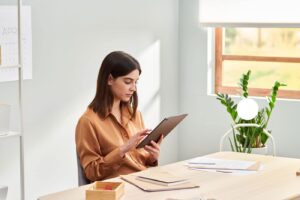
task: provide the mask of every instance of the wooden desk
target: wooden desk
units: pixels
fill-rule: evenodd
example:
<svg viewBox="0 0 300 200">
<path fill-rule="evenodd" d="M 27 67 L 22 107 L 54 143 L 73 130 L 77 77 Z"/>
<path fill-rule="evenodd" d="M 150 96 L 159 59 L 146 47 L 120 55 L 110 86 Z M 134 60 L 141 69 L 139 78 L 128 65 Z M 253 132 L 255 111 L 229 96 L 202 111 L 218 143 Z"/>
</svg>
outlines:
<svg viewBox="0 0 300 200">
<path fill-rule="evenodd" d="M 145 192 L 126 182 L 125 183 L 125 193 L 121 200 L 164 200 L 168 198 L 172 198 L 185 199 L 199 197 L 227 200 L 245 200 L 249 199 L 254 200 L 266 200 L 273 199 L 271 200 L 281 199 L 300 200 L 300 177 L 296 176 L 296 172 L 300 167 L 300 159 L 267 156 L 248 154 L 243 154 L 231 152 L 218 152 L 207 156 L 218 158 L 222 158 L 243 160 L 256 161 L 260 161 L 264 166 L 264 170 L 258 172 L 254 174 L 241 176 L 227 173 L 221 173 L 198 171 L 190 170 L 184 165 L 187 161 L 183 161 L 158 167 L 171 172 L 174 172 L 178 175 L 188 178 L 195 183 L 200 185 L 200 188 L 183 190 L 159 192 Z M 81 187 L 72 189 L 41 197 L 37 200 L 85 200 L 85 189 L 89 186 L 83 186 Z M 123 181 L 118 178 L 115 178 L 111 181 Z"/>
</svg>

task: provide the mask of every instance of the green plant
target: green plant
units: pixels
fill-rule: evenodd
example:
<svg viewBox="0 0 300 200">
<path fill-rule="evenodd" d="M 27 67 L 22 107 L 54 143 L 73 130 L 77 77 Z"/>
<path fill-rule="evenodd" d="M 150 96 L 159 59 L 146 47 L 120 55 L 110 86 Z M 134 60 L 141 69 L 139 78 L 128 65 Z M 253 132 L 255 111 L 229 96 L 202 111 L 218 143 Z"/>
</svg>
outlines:
<svg viewBox="0 0 300 200">
<path fill-rule="evenodd" d="M 269 137 L 263 132 L 263 129 L 266 129 L 272 112 L 274 108 L 277 96 L 278 91 L 281 86 L 287 86 L 284 84 L 276 81 L 272 88 L 270 97 L 267 97 L 268 104 L 267 107 L 260 109 L 256 117 L 250 120 L 244 120 L 238 117 L 237 109 L 237 105 L 229 95 L 220 93 L 217 94 L 217 99 L 226 107 L 227 111 L 230 115 L 235 125 L 236 124 L 247 123 L 251 123 L 258 124 L 260 127 L 243 127 L 237 128 L 238 133 L 235 134 L 235 130 L 233 128 L 233 141 L 229 138 L 230 145 L 233 151 L 251 153 L 252 148 L 257 148 L 264 147 Z M 241 89 L 242 93 L 241 95 L 243 98 L 247 98 L 249 94 L 248 91 L 248 86 L 249 80 L 251 73 L 250 69 L 246 74 L 243 74 L 240 80 L 239 85 Z M 269 134 L 272 132 L 268 130 Z"/>
</svg>

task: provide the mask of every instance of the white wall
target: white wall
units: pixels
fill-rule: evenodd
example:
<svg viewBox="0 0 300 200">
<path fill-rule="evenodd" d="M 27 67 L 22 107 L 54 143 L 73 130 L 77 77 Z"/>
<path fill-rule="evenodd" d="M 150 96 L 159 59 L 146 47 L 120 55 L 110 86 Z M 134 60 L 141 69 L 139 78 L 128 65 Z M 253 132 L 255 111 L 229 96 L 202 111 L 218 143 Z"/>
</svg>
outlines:
<svg viewBox="0 0 300 200">
<path fill-rule="evenodd" d="M 141 62 L 143 71 L 139 87 L 141 92 L 140 107 L 145 116 L 145 122 L 151 127 L 166 115 L 176 114 L 178 110 L 178 42 L 178 1 L 170 0 L 156 0 L 148 1 L 132 0 L 122 1 L 114 0 L 80 1 L 62 0 L 43 1 L 25 0 L 24 4 L 32 6 L 33 62 L 33 79 L 25 81 L 24 88 L 25 145 L 25 185 L 26 199 L 35 199 L 39 196 L 77 186 L 77 167 L 75 155 L 74 130 L 78 119 L 94 96 L 97 76 L 100 64 L 105 55 L 114 50 L 123 50 L 138 58 Z M 0 154 L 1 158 L 0 169 L 0 184 L 9 184 L 9 193 L 8 200 L 14 200 L 19 199 L 18 171 L 18 139 L 1 140 Z M 177 144 L 177 134 L 172 134 L 165 140 L 160 161 L 163 164 L 176 161 L 178 157 Z M 11 104 L 16 104 L 17 96 L 13 94 L 17 89 L 15 82 L 0 84 L 0 97 Z M 17 116 L 16 108 L 12 114 L 13 121 Z M 18 128 L 18 123 L 12 122 L 12 128 Z M 9 154 L 3 152 L 8 149 Z"/>
<path fill-rule="evenodd" d="M 189 113 L 188 117 L 179 127 L 179 134 L 173 134 L 167 137 L 163 145 L 160 163 L 163 164 L 217 151 L 220 137 L 230 126 L 230 119 L 225 110 L 215 98 L 207 95 L 207 31 L 199 26 L 198 19 L 198 0 L 166 0 L 162 1 L 156 0 L 149 1 L 133 0 L 121 1 L 115 0 L 79 1 L 63 0 L 41 1 L 25 0 L 25 4 L 32 5 L 33 51 L 33 79 L 25 81 L 24 90 L 25 144 L 25 169 L 26 199 L 35 199 L 39 196 L 76 186 L 77 182 L 77 172 L 75 156 L 74 131 L 77 120 L 93 97 L 98 70 L 103 57 L 112 50 L 124 50 L 137 57 L 141 62 L 143 70 L 139 87 L 141 100 L 140 108 L 145 116 L 145 122 L 151 127 L 164 116 L 183 112 Z M 297 131 L 297 122 L 300 104 L 296 101 L 278 101 L 270 122 L 270 126 L 277 141 L 278 152 L 280 156 L 300 157 L 300 153 L 297 149 L 300 140 Z M 18 173 L 18 141 L 16 137 L 0 141 L 0 184 L 9 184 L 9 200 L 19 199 Z M 11 127 L 18 129 L 16 101 L 17 97 L 15 82 L 0 83 L 0 99 L 13 105 Z M 260 105 L 265 102 L 260 100 Z"/>
<path fill-rule="evenodd" d="M 208 72 L 207 63 L 207 57 L 208 33 L 205 28 L 201 28 L 198 19 L 198 0 L 191 0 L 187 1 L 181 0 L 179 3 L 179 32 L 180 78 L 180 111 L 182 111 L 190 113 L 189 118 L 180 128 L 179 141 L 179 160 L 185 159 L 199 155 L 203 155 L 218 151 L 220 138 L 230 127 L 231 119 L 223 106 L 217 101 L 215 96 L 207 96 L 207 76 Z M 300 101 L 295 101 L 279 100 L 276 105 L 270 120 L 269 127 L 272 131 L 277 143 L 277 154 L 280 156 L 286 156 L 300 158 L 300 153 L 299 149 L 300 143 L 300 137 L 298 129 L 298 117 L 300 113 Z M 266 101 L 262 99 L 257 99 L 260 106 L 265 105 Z M 227 6 L 224 3 L 224 8 Z"/>
</svg>

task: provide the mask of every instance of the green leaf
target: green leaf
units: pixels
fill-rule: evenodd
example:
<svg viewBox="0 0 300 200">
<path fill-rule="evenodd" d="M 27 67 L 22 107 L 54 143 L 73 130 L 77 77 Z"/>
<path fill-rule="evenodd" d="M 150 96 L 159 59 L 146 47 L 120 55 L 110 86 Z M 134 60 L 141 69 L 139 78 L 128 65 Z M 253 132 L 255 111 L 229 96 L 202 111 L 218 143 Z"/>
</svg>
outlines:
<svg viewBox="0 0 300 200">
<path fill-rule="evenodd" d="M 237 105 L 234 102 L 227 94 L 222 94 L 218 93 L 217 96 L 219 97 L 215 98 L 221 102 L 221 104 L 225 106 L 227 111 L 231 116 L 234 122 L 235 120 L 237 115 L 236 112 Z"/>
<path fill-rule="evenodd" d="M 242 78 L 241 78 L 239 83 L 238 84 L 242 90 L 242 97 L 243 95 L 246 99 L 248 96 L 248 81 L 251 73 L 250 69 L 247 73 L 242 75 Z"/>
<path fill-rule="evenodd" d="M 275 102 L 276 100 L 276 96 L 274 94 L 272 97 L 272 101 Z M 277 93 L 276 94 L 277 96 Z"/>
<path fill-rule="evenodd" d="M 230 138 L 229 139 L 229 140 L 231 148 L 232 151 L 236 151 L 234 147 Z"/>
<path fill-rule="evenodd" d="M 232 130 L 234 142 L 235 148 L 237 152 L 241 152 L 241 150 L 239 146 L 237 140 L 237 136 L 236 138 L 237 135 L 235 134 L 235 130 L 232 125 Z"/>
<path fill-rule="evenodd" d="M 268 138 L 268 136 L 263 132 L 261 135 L 261 142 L 264 146 Z"/>
</svg>

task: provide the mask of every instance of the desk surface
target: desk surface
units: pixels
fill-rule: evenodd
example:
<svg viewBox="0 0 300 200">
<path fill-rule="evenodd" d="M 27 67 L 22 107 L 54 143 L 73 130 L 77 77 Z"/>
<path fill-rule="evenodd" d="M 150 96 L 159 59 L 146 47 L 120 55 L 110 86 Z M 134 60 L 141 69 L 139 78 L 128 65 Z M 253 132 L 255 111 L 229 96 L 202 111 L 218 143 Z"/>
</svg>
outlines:
<svg viewBox="0 0 300 200">
<path fill-rule="evenodd" d="M 199 197 L 227 200 L 244 200 L 249 199 L 253 200 L 268 199 L 276 200 L 277 199 L 281 199 L 300 200 L 300 176 L 296 176 L 296 172 L 300 167 L 300 159 L 266 156 L 250 154 L 245 154 L 230 152 L 220 152 L 208 155 L 209 157 L 231 159 L 255 161 L 259 161 L 263 164 L 264 169 L 254 174 L 240 176 L 227 173 L 220 173 L 190 170 L 184 165 L 187 161 L 183 161 L 159 167 L 160 168 L 172 172 L 176 172 L 176 174 L 187 178 L 195 183 L 200 185 L 200 188 L 173 191 L 155 192 L 145 192 L 126 182 L 125 183 L 125 193 L 121 199 L 122 200 L 164 200 L 168 198 L 185 199 Z M 37 200 L 85 200 L 85 190 L 89 185 L 80 187 L 56 193 L 41 197 Z M 111 179 L 111 181 L 123 181 L 118 178 Z"/>
</svg>

